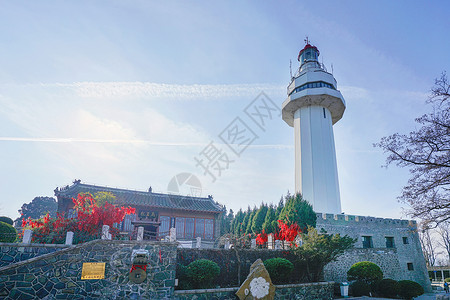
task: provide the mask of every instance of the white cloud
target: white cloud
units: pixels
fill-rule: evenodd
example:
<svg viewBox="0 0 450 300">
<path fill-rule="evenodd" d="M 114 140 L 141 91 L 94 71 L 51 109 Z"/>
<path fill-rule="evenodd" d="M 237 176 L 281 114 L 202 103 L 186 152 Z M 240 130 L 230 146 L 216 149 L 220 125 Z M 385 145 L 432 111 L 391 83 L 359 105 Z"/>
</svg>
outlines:
<svg viewBox="0 0 450 300">
<path fill-rule="evenodd" d="M 269 94 L 284 92 L 286 87 L 284 85 L 266 84 L 231 84 L 227 85 L 219 84 L 215 85 L 203 84 L 184 85 L 176 84 L 164 84 L 148 82 L 76 82 L 72 83 L 51 83 L 31 84 L 21 85 L 25 87 L 37 88 L 41 87 L 51 89 L 55 88 L 61 91 L 73 91 L 78 96 L 84 98 L 106 98 L 111 99 L 127 97 L 136 97 L 190 99 L 210 99 L 240 97 L 253 97 L 263 91 Z M 11 87 L 15 85 L 7 85 Z"/>
</svg>

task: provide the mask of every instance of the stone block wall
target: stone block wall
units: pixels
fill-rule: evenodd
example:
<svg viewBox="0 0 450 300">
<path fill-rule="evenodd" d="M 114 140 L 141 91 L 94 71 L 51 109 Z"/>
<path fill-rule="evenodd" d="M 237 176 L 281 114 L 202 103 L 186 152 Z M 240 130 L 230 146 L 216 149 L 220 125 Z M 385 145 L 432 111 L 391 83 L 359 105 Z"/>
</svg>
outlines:
<svg viewBox="0 0 450 300">
<path fill-rule="evenodd" d="M 176 244 L 172 243 L 156 242 L 119 241 L 96 240 L 84 244 L 80 244 L 75 246 L 16 263 L 0 268 L 0 298 L 11 299 L 41 299 L 45 297 L 49 299 L 84 299 L 88 296 L 99 299 L 163 299 L 172 295 L 174 285 L 176 257 Z M 144 249 L 149 251 L 149 265 L 147 269 L 147 279 L 141 284 L 132 284 L 128 278 L 131 267 L 131 257 L 132 251 L 137 249 Z M 83 262 L 106 262 L 105 279 L 95 280 L 81 280 L 81 271 Z"/>
<path fill-rule="evenodd" d="M 334 282 L 321 282 L 319 283 L 289 284 L 290 285 L 276 285 L 275 295 L 275 299 L 280 300 L 302 299 L 305 300 L 316 300 L 318 299 L 329 300 L 333 299 L 333 288 Z M 239 299 L 235 294 L 238 290 L 237 286 L 236 288 L 209 289 L 199 290 L 183 290 L 175 291 L 174 298 L 178 300 L 206 300 L 210 299 L 233 300 Z"/>
<path fill-rule="evenodd" d="M 45 254 L 51 253 L 56 251 L 70 247 L 71 246 L 52 244 L 32 244 L 10 243 L 0 243 L 0 268 L 10 264 L 18 262 L 39 256 Z"/>
<path fill-rule="evenodd" d="M 324 271 L 325 280 L 341 281 L 346 280 L 346 273 L 352 264 L 361 261 L 371 261 L 380 266 L 383 271 L 385 278 L 391 278 L 397 280 L 412 280 L 417 282 L 423 286 L 426 292 L 431 292 L 431 286 L 417 231 L 417 225 L 415 221 L 408 220 L 390 219 L 360 216 L 324 214 L 317 213 L 317 230 L 325 229 L 329 233 L 347 235 L 357 239 L 355 249 L 348 251 L 335 262 L 327 265 Z M 371 236 L 373 248 L 363 248 L 363 236 Z M 394 243 L 393 248 L 387 248 L 386 237 L 393 239 Z"/>
</svg>

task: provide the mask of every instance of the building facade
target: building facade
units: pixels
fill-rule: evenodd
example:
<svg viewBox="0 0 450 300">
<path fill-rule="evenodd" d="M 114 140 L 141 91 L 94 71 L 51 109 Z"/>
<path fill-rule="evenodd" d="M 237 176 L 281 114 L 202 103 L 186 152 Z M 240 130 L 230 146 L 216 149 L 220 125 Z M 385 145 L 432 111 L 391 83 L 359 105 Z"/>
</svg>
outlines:
<svg viewBox="0 0 450 300">
<path fill-rule="evenodd" d="M 396 280 L 412 280 L 417 282 L 422 285 L 427 292 L 431 292 L 431 286 L 417 231 L 417 225 L 416 221 L 337 214 L 325 214 L 317 213 L 317 226 L 318 231 L 324 229 L 327 233 L 334 234 L 347 235 L 358 240 L 356 241 L 355 248 L 348 251 L 335 262 L 328 264 L 324 270 L 324 274 L 325 280 L 340 282 L 347 280 L 347 272 L 353 264 L 362 261 L 370 261 L 376 263 L 382 270 L 385 278 L 390 278 Z"/>
<path fill-rule="evenodd" d="M 159 240 L 169 235 L 169 229 L 175 226 L 176 230 L 177 239 L 181 241 L 194 241 L 198 236 L 204 240 L 213 241 L 219 237 L 220 233 L 220 218 L 222 211 L 222 206 L 213 200 L 212 195 L 205 198 L 158 193 L 152 192 L 151 188 L 147 191 L 138 191 L 85 184 L 79 180 L 75 180 L 72 185 L 61 188 L 57 188 L 54 192 L 58 202 L 58 212 L 63 213 L 70 218 L 75 216 L 74 206 L 72 198 L 76 198 L 79 193 L 89 193 L 93 195 L 98 192 L 108 192 L 116 196 L 115 205 L 132 207 L 136 209 L 136 213 L 132 215 L 127 215 L 121 223 L 117 224 L 117 228 L 123 233 L 132 233 L 139 226 L 145 227 L 146 239 Z"/>
<path fill-rule="evenodd" d="M 282 105 L 282 118 L 289 126 L 294 127 L 295 153 L 295 190 L 303 195 L 303 198 L 311 203 L 316 212 L 341 213 L 341 208 L 334 137 L 332 126 L 342 118 L 345 108 L 345 101 L 337 87 L 337 82 L 331 73 L 327 72 L 324 66 L 318 61 L 319 53 L 318 47 L 312 46 L 306 39 L 307 45 L 299 52 L 298 59 L 300 65 L 298 71 L 292 78 L 287 90 L 288 97 Z"/>
<path fill-rule="evenodd" d="M 306 39 L 306 46 L 299 52 L 298 59 L 300 66 L 287 88 L 287 98 L 282 105 L 282 118 L 289 126 L 294 127 L 295 153 L 295 182 L 296 192 L 300 192 L 305 200 L 312 204 L 313 208 L 317 212 L 317 230 L 323 229 L 332 234 L 347 235 L 358 240 L 354 249 L 348 251 L 335 262 L 328 264 L 324 270 L 325 279 L 340 282 L 347 280 L 347 272 L 354 263 L 362 261 L 372 261 L 381 267 L 385 277 L 397 280 L 412 280 L 421 284 L 427 292 L 432 290 L 417 231 L 417 225 L 415 221 L 389 219 L 345 215 L 341 214 L 341 208 L 333 129 L 333 125 L 341 119 L 346 107 L 345 101 L 338 89 L 336 80 L 318 60 L 319 50 Z"/>
</svg>

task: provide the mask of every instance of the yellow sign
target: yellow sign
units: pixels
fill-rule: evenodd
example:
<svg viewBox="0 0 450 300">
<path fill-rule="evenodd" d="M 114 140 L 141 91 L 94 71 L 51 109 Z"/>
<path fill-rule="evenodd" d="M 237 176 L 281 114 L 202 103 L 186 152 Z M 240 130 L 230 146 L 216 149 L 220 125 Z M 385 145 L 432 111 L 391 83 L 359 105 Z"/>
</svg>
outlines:
<svg viewBox="0 0 450 300">
<path fill-rule="evenodd" d="M 83 280 L 92 279 L 104 279 L 105 277 L 105 263 L 84 263 L 83 262 L 81 279 Z"/>
</svg>

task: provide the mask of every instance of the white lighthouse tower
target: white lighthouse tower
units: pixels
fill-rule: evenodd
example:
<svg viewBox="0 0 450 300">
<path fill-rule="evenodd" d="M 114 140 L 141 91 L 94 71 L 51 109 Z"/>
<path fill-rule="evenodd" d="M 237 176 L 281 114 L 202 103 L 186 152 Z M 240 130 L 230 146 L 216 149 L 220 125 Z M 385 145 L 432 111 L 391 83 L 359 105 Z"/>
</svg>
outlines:
<svg viewBox="0 0 450 300">
<path fill-rule="evenodd" d="M 332 74 L 328 73 L 322 64 L 318 62 L 319 50 L 314 46 L 310 45 L 306 38 L 306 46 L 299 52 L 298 59 L 300 66 L 287 89 L 288 96 L 282 107 L 282 118 L 289 126 L 294 127 L 295 143 L 295 189 L 302 194 L 304 199 L 311 203 L 316 212 L 341 214 L 341 208 L 333 129 L 332 125 L 341 119 L 345 109 L 345 100 L 337 89 L 337 83 Z"/>
</svg>

